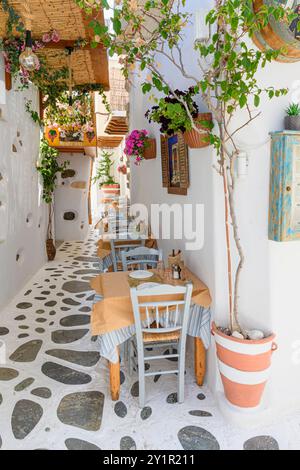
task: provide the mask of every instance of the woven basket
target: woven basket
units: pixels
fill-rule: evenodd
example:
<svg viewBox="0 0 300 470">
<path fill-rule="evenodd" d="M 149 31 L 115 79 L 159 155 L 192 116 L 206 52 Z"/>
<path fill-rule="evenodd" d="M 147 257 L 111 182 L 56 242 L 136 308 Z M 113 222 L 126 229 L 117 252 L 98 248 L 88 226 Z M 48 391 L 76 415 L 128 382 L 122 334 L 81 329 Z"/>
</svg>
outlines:
<svg viewBox="0 0 300 470">
<path fill-rule="evenodd" d="M 147 148 L 144 149 L 143 156 L 145 160 L 154 159 L 156 159 L 157 153 L 156 139 L 154 138 L 151 138 L 147 139 L 148 144 Z"/>
<path fill-rule="evenodd" d="M 47 253 L 48 261 L 53 261 L 55 258 L 56 254 L 56 250 L 53 239 L 48 239 L 46 242 L 46 249 Z"/>
<path fill-rule="evenodd" d="M 182 258 L 182 254 L 180 252 L 180 254 L 173 257 L 174 256 L 169 255 L 168 260 L 168 267 L 171 268 L 172 268 L 173 265 L 179 265 L 181 268 L 182 270 L 184 267 L 184 262 Z"/>
<path fill-rule="evenodd" d="M 199 134 L 196 130 L 192 129 L 191 131 L 188 131 L 183 134 L 185 143 L 192 149 L 197 148 L 202 148 L 207 147 L 211 144 L 205 139 L 209 136 L 209 132 Z M 207 129 L 207 128 L 197 121 L 212 121 L 212 114 L 210 113 L 203 113 L 199 114 L 197 119 L 195 123 L 198 129 L 208 130 Z"/>
</svg>

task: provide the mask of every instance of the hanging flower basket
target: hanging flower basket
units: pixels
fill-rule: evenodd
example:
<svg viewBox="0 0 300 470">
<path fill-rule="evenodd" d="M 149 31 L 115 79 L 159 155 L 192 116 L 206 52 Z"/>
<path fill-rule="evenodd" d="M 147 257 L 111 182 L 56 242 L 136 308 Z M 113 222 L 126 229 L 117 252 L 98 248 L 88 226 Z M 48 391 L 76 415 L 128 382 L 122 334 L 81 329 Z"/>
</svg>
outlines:
<svg viewBox="0 0 300 470">
<path fill-rule="evenodd" d="M 212 324 L 212 334 L 215 338 L 217 351 L 218 364 L 226 398 L 232 404 L 241 408 L 252 408 L 256 407 L 260 404 L 266 384 L 269 378 L 272 353 L 278 348 L 274 342 L 275 334 L 261 340 L 253 340 L 239 339 L 231 336 L 227 336 L 216 327 L 215 323 Z"/>
<path fill-rule="evenodd" d="M 149 134 L 147 130 L 143 129 L 144 130 L 134 130 L 128 135 L 126 139 L 124 152 L 127 157 L 131 157 L 135 158 L 135 164 L 140 166 L 141 161 L 146 158 L 144 155 L 144 153 L 152 144 L 148 141 L 153 140 L 148 138 Z M 153 155 L 153 147 L 152 150 L 149 155 Z M 154 157 L 149 157 L 152 158 Z"/>
<path fill-rule="evenodd" d="M 200 113 L 195 121 L 196 127 L 200 129 L 208 131 L 204 133 L 199 133 L 194 129 L 188 131 L 183 134 L 185 143 L 192 149 L 208 147 L 210 144 L 208 140 L 209 134 L 208 130 L 212 122 L 212 113 Z"/>
<path fill-rule="evenodd" d="M 45 136 L 50 146 L 57 147 L 95 147 L 97 143 L 97 140 L 95 131 L 90 129 L 86 130 L 84 126 L 79 126 L 72 126 L 50 127 L 46 127 L 45 132 Z"/>
<path fill-rule="evenodd" d="M 156 159 L 157 153 L 156 139 L 154 138 L 147 138 L 145 143 L 145 147 L 143 153 L 143 157 L 145 160 Z"/>
</svg>

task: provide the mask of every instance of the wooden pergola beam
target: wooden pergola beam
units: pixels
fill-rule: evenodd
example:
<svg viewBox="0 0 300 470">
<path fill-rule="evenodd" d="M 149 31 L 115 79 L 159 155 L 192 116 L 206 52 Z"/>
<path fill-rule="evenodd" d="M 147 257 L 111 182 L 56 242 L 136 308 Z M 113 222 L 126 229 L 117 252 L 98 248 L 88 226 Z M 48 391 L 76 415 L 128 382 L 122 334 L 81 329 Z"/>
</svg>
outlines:
<svg viewBox="0 0 300 470">
<path fill-rule="evenodd" d="M 47 49 L 62 49 L 60 50 L 71 48 L 75 48 L 77 43 L 77 41 L 71 40 L 60 40 L 59 42 L 55 43 L 54 42 L 44 43 L 44 48 Z M 89 43 L 84 46 L 80 47 L 80 50 L 91 50 L 104 49 L 104 47 L 102 44 L 98 44 L 98 46 L 97 47 L 92 49 Z M 33 38 L 33 40 L 38 41 L 41 39 Z"/>
</svg>

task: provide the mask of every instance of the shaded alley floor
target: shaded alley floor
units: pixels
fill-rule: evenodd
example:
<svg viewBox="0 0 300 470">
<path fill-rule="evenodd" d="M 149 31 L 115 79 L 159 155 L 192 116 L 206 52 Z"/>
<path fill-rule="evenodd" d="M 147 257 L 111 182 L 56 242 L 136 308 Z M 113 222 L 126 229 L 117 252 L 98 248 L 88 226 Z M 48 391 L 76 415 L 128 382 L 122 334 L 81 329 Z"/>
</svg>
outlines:
<svg viewBox="0 0 300 470">
<path fill-rule="evenodd" d="M 63 243 L 60 247 L 55 261 L 47 264 L 41 269 L 14 300 L 0 315 L 0 449 L 94 449 L 176 450 L 181 449 L 255 449 L 259 448 L 276 449 L 300 449 L 300 414 L 273 425 L 256 429 L 241 429 L 226 423 L 206 387 L 200 388 L 195 384 L 193 370 L 187 366 L 186 383 L 186 399 L 183 405 L 176 404 L 176 378 L 156 376 L 147 382 L 147 406 L 141 411 L 138 406 L 138 385 L 136 375 L 129 376 L 123 364 L 121 375 L 122 383 L 120 401 L 115 403 L 110 400 L 107 360 L 101 359 L 97 350 L 97 340 L 91 338 L 89 329 L 90 315 L 95 295 L 89 286 L 89 280 L 99 272 L 95 244 L 98 238 L 97 233 L 91 233 L 87 241 Z M 187 357 L 187 365 L 192 365 L 191 357 Z"/>
</svg>

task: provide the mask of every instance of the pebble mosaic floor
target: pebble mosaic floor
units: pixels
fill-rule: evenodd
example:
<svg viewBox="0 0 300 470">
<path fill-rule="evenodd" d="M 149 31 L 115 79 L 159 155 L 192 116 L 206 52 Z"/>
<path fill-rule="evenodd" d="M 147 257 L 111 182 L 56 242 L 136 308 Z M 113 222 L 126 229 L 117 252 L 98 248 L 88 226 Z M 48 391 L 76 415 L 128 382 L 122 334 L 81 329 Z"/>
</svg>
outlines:
<svg viewBox="0 0 300 470">
<path fill-rule="evenodd" d="M 66 242 L 60 246 L 55 261 L 44 266 L 5 310 L 0 313 L 0 449 L 114 450 L 141 449 L 149 450 L 255 449 L 300 449 L 300 415 L 265 428 L 246 430 L 227 424 L 206 387 L 200 388 L 195 384 L 193 371 L 187 367 L 186 382 L 186 399 L 183 405 L 176 404 L 176 376 L 163 377 L 158 374 L 147 382 L 148 405 L 141 411 L 138 406 L 138 383 L 135 375 L 129 376 L 123 364 L 121 374 L 121 397 L 118 403 L 111 402 L 109 391 L 109 379 L 107 361 L 101 358 L 97 350 L 97 339 L 91 337 L 89 329 L 90 315 L 94 297 L 89 285 L 90 279 L 99 273 L 95 251 L 96 233 L 91 233 L 86 242 Z"/>
</svg>

